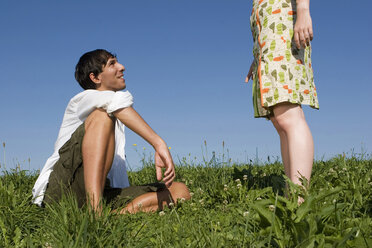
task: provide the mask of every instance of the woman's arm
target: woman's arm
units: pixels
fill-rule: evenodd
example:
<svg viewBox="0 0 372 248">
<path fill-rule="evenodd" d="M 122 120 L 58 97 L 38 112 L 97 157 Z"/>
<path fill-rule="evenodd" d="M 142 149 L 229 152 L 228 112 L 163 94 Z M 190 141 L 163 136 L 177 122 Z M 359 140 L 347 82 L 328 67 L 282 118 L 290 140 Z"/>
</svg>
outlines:
<svg viewBox="0 0 372 248">
<path fill-rule="evenodd" d="M 171 185 L 175 177 L 175 173 L 173 161 L 167 146 L 165 142 L 152 129 L 136 111 L 131 107 L 120 109 L 113 113 L 115 117 L 121 121 L 125 125 L 144 139 L 150 144 L 154 147 L 156 153 L 155 156 L 155 162 L 157 178 L 160 181 L 162 178 L 162 173 L 160 169 L 165 168 L 164 176 L 163 181 L 168 188 Z"/>
<path fill-rule="evenodd" d="M 311 0 L 296 0 L 297 8 L 297 17 L 296 22 L 294 28 L 294 40 L 298 49 L 303 48 L 304 48 L 309 45 L 311 40 L 313 39 L 313 35 L 312 20 L 310 15 L 309 2 Z"/>
</svg>

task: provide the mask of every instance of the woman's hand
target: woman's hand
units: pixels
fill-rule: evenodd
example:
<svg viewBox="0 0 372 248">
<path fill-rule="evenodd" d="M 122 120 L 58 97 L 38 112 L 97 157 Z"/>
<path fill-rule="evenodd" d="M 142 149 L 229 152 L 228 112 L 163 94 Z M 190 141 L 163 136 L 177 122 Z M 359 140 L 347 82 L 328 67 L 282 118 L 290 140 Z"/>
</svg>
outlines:
<svg viewBox="0 0 372 248">
<path fill-rule="evenodd" d="M 254 62 L 255 64 L 254 60 L 251 65 L 248 73 L 246 77 L 245 81 L 247 84 L 249 80 L 252 79 L 253 74 Z"/>
<path fill-rule="evenodd" d="M 305 47 L 310 45 L 310 41 L 313 39 L 313 35 L 312 20 L 310 15 L 309 4 L 304 2 L 302 3 L 298 3 L 297 6 L 297 17 L 296 22 L 294 28 L 294 40 L 296 45 L 298 49 L 305 48 Z"/>
</svg>

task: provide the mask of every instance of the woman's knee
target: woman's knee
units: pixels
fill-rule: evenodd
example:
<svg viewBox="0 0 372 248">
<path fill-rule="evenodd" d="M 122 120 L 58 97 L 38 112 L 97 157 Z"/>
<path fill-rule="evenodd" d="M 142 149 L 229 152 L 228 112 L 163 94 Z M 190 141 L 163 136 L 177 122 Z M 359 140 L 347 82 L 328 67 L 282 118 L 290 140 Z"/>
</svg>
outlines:
<svg viewBox="0 0 372 248">
<path fill-rule="evenodd" d="M 272 116 L 271 115 L 270 120 L 280 136 L 284 134 L 284 130 L 282 128 L 279 124 L 275 117 L 276 116 Z"/>
<path fill-rule="evenodd" d="M 289 131 L 294 128 L 305 120 L 304 116 L 303 111 L 300 105 L 292 104 L 287 104 L 283 105 L 279 105 L 278 107 L 274 107 L 274 116 L 275 123 L 273 122 L 274 125 L 278 131 L 282 131 L 287 133 Z"/>
</svg>

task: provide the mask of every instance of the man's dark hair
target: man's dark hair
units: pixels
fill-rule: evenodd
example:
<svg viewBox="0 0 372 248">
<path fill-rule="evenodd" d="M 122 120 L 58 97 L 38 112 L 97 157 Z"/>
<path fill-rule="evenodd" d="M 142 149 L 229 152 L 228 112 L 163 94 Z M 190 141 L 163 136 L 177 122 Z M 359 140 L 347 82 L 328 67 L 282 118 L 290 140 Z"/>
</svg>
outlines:
<svg viewBox="0 0 372 248">
<path fill-rule="evenodd" d="M 117 56 L 103 49 L 97 49 L 86 53 L 81 56 L 75 68 L 75 78 L 83 89 L 96 89 L 96 84 L 89 78 L 90 72 L 97 76 L 103 71 L 103 67 L 107 64 L 107 61 L 111 58 L 115 58 Z"/>
</svg>

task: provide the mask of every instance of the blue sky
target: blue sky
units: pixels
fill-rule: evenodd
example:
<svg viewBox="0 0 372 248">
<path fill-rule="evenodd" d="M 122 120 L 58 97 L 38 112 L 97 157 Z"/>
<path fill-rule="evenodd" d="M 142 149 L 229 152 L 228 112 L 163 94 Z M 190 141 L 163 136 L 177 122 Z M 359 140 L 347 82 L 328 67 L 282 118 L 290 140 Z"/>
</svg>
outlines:
<svg viewBox="0 0 372 248">
<path fill-rule="evenodd" d="M 168 144 L 175 159 L 185 156 L 202 157 L 202 145 L 206 139 L 209 153 L 213 150 L 221 155 L 223 140 L 232 160 L 241 162 L 254 158 L 257 150 L 260 158 L 264 159 L 268 156 L 279 156 L 279 138 L 270 122 L 263 119 L 254 119 L 251 95 L 251 83 L 244 85 L 244 79 L 252 60 L 252 40 L 249 23 L 251 0 L 191 0 L 87 1 L 46 1 L 1 1 L 0 6 L 1 87 L 0 94 L 0 142 L 5 142 L 5 156 L 7 167 L 13 167 L 19 162 L 22 168 L 40 169 L 52 153 L 65 108 L 70 98 L 82 90 L 74 78 L 74 68 L 79 58 L 84 52 L 99 48 L 104 48 L 117 54 L 119 61 L 125 65 L 127 89 L 134 95 L 135 103 L 134 107 Z M 314 28 L 313 54 L 312 59 L 320 105 L 319 111 L 304 107 L 305 114 L 314 137 L 316 159 L 327 158 L 350 150 L 372 152 L 372 86 L 370 77 L 372 48 L 369 16 L 372 5 L 371 1 L 362 1 L 358 4 L 338 0 L 336 7 L 333 1 L 311 1 L 311 12 Z M 133 133 L 127 132 L 127 155 L 131 168 L 138 168 L 140 159 L 132 144 L 136 144 L 138 153 L 151 150 L 148 145 Z M 4 147 L 0 147 L 0 164 L 4 163 Z"/>
</svg>

